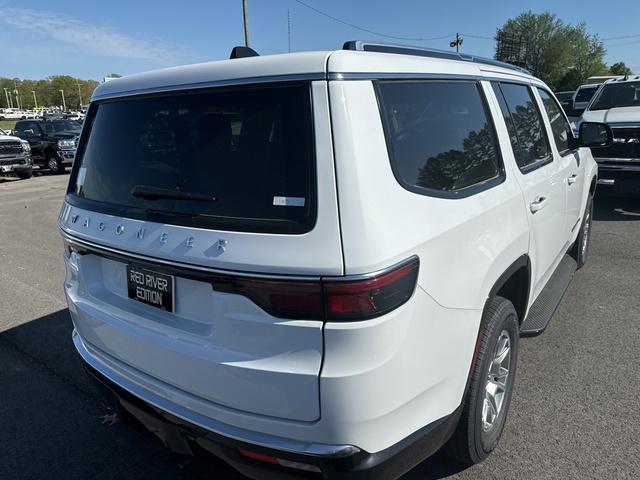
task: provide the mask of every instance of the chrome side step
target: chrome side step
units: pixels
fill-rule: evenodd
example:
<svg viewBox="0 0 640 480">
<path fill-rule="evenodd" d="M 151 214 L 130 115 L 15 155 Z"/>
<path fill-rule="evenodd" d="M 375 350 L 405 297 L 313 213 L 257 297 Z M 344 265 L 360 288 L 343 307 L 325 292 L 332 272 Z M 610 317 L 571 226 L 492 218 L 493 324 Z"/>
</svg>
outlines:
<svg viewBox="0 0 640 480">
<path fill-rule="evenodd" d="M 521 336 L 531 336 L 538 335 L 545 330 L 564 295 L 572 279 L 577 267 L 576 261 L 570 255 L 565 255 L 559 264 L 542 291 L 529 310 L 528 314 L 521 326 L 520 330 Z"/>
</svg>

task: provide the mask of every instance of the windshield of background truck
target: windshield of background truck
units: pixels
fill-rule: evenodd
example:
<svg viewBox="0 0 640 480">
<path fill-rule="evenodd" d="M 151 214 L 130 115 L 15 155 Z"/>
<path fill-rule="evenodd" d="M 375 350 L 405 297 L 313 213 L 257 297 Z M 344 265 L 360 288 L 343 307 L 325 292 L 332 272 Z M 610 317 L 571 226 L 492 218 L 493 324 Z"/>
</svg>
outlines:
<svg viewBox="0 0 640 480">
<path fill-rule="evenodd" d="M 602 89 L 590 106 L 588 110 L 605 110 L 613 108 L 626 107 L 640 107 L 640 81 L 638 82 L 629 82 L 613 83 L 604 85 Z"/>
</svg>

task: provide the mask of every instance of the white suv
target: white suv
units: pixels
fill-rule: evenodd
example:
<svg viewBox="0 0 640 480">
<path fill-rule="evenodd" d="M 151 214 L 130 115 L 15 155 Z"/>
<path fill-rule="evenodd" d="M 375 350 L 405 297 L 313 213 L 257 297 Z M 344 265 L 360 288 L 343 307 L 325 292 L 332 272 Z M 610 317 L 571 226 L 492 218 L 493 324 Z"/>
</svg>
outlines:
<svg viewBox="0 0 640 480">
<path fill-rule="evenodd" d="M 582 123 L 580 139 L 573 139 L 566 117 L 546 85 L 522 70 L 490 60 L 405 47 L 349 42 L 339 51 L 233 58 L 252 53 L 239 48 L 232 59 L 129 76 L 100 85 L 93 94 L 59 221 L 65 243 L 65 291 L 74 325 L 73 340 L 90 373 L 115 394 L 119 405 L 179 453 L 216 455 L 253 478 L 314 475 L 322 477 L 396 478 L 445 444 L 450 453 L 467 464 L 481 461 L 494 449 L 503 429 L 514 384 L 519 335 L 542 332 L 587 251 L 597 167 L 586 145 L 606 145 L 612 137 L 604 124 Z"/>
</svg>

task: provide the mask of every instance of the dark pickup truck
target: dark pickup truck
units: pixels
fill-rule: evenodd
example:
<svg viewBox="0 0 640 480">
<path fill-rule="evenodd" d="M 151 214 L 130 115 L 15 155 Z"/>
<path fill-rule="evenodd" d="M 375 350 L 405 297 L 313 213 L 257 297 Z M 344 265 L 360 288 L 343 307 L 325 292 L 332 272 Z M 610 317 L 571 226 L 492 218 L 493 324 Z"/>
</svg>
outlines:
<svg viewBox="0 0 640 480">
<path fill-rule="evenodd" d="M 83 126 L 76 121 L 65 119 L 47 119 L 43 120 L 21 120 L 16 123 L 13 135 L 30 142 L 33 164 L 41 168 L 48 168 L 53 174 L 65 173 L 65 167 L 72 165 L 75 158 L 78 137 Z"/>
</svg>

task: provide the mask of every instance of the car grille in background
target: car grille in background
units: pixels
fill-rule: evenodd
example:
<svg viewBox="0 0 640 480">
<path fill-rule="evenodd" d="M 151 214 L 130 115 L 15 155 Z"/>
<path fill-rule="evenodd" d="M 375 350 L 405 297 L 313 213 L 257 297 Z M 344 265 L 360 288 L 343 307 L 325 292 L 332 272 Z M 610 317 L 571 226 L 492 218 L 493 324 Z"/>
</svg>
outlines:
<svg viewBox="0 0 640 480">
<path fill-rule="evenodd" d="M 17 141 L 11 141 L 7 142 L 0 142 L 0 155 L 18 154 L 23 153 L 23 149 L 21 143 Z"/>
<path fill-rule="evenodd" d="M 15 159 L 10 159 L 0 160 L 0 166 L 11 165 L 22 165 L 26 163 L 26 159 L 22 158 L 17 160 Z"/>
<path fill-rule="evenodd" d="M 627 158 L 640 159 L 640 126 L 634 127 L 618 127 L 612 126 L 612 131 L 614 139 L 614 143 L 610 147 L 596 148 L 592 148 L 592 152 L 595 158 Z"/>
</svg>

